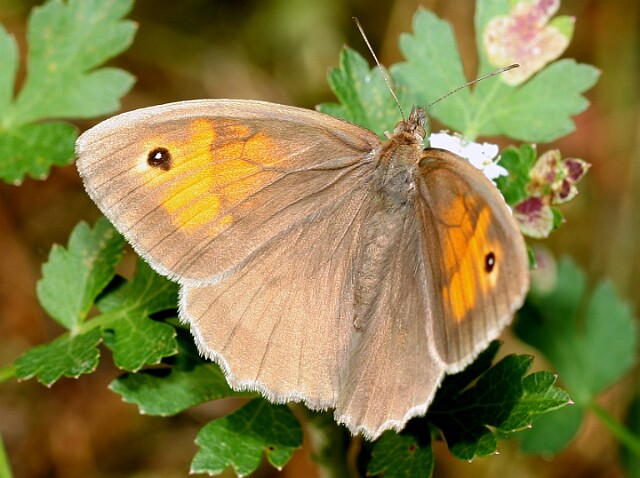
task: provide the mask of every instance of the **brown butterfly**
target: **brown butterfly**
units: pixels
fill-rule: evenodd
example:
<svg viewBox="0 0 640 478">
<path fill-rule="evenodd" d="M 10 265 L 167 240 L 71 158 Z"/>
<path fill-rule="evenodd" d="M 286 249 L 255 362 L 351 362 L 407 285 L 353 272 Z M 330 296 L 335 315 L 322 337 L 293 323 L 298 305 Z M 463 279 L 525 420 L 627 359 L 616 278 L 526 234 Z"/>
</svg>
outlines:
<svg viewBox="0 0 640 478">
<path fill-rule="evenodd" d="M 500 333 L 522 302 L 528 287 L 528 259 L 523 239 L 501 194 L 481 172 L 451 152 L 423 147 L 425 112 L 415 107 L 408 120 L 401 121 L 386 143 L 369 130 L 314 111 L 256 101 L 230 100 L 200 100 L 163 105 L 126 113 L 107 120 L 82 135 L 77 142 L 78 168 L 90 196 L 141 256 L 160 273 L 181 284 L 180 318 L 189 324 L 201 353 L 219 364 L 233 390 L 258 390 L 273 402 L 302 401 L 312 409 L 335 408 L 336 421 L 372 440 L 388 429 L 401 429 L 410 418 L 425 413 L 444 375 L 461 370 Z"/>
</svg>

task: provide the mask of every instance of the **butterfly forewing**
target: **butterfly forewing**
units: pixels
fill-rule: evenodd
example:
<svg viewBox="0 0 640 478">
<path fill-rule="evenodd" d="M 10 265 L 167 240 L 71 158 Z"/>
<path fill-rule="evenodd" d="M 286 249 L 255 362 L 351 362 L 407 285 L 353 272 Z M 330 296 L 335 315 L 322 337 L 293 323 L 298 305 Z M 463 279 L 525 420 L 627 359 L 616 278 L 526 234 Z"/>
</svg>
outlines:
<svg viewBox="0 0 640 478">
<path fill-rule="evenodd" d="M 330 201 L 346 187 L 344 182 L 337 188 L 335 183 L 347 175 L 355 185 L 371 163 L 375 150 L 380 144 L 376 135 L 363 128 L 312 111 L 252 101 L 228 100 L 201 100 L 139 110 L 112 118 L 86 133 L 78 141 L 78 168 L 89 193 L 100 208 L 141 254 L 160 272 L 186 284 L 199 285 L 218 281 L 283 233 L 302 224 L 317 213 L 319 205 Z"/>
</svg>

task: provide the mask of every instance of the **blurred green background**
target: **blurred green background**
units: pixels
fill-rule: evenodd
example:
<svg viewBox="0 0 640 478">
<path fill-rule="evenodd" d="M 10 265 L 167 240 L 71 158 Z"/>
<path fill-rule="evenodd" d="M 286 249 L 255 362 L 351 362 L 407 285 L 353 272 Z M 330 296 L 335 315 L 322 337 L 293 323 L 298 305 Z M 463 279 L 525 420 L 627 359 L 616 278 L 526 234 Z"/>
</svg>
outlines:
<svg viewBox="0 0 640 478">
<path fill-rule="evenodd" d="M 130 17 L 140 25 L 132 48 L 111 63 L 131 71 L 138 79 L 133 91 L 123 100 L 122 110 L 193 98 L 252 98 L 312 108 L 319 102 L 334 100 L 325 80 L 328 68 L 336 65 L 341 47 L 346 44 L 369 56 L 351 18 L 357 15 L 382 63 L 388 66 L 402 59 L 397 47 L 399 33 L 411 30 L 412 16 L 420 4 L 453 23 L 470 79 L 475 75 L 473 0 L 412 1 L 318 0 L 138 0 Z M 640 261 L 637 244 L 640 234 L 640 124 L 638 120 L 640 84 L 640 3 L 636 0 L 564 0 L 559 13 L 578 17 L 574 39 L 564 56 L 597 66 L 603 73 L 598 85 L 586 94 L 593 105 L 576 119 L 577 131 L 552 145 L 539 145 L 539 152 L 558 146 L 565 156 L 581 157 L 593 165 L 586 179 L 580 184 L 581 196 L 562 208 L 568 223 L 543 243 L 557 255 L 569 254 L 588 270 L 592 281 L 608 276 L 637 313 Z M 185 476 L 196 449 L 193 440 L 201 424 L 234 406 L 230 401 L 203 406 L 181 416 L 165 419 L 140 416 L 134 406 L 124 404 L 106 387 L 118 373 L 106 358 L 95 374 L 77 380 L 63 379 L 49 390 L 34 382 L 3 384 L 0 393 L 0 428 L 17 477 L 146 476 L 162 477 Z M 61 331 L 38 306 L 34 287 L 52 243 L 65 243 L 73 226 L 80 220 L 93 221 L 99 213 L 84 192 L 74 166 L 55 169 L 46 181 L 27 180 L 19 187 L 0 183 L 0 365 L 8 364 L 29 347 L 55 338 Z M 558 457 L 526 457 L 510 442 L 501 442 L 501 455 L 466 463 L 450 458 L 444 445 L 438 443 L 435 476 L 600 477 L 624 476 L 615 442 L 596 420 L 587 419 L 577 440 Z M 0 21 L 17 39 L 24 59 L 26 18 L 31 7 L 41 2 L 0 0 Z M 606 393 L 601 403 L 622 419 L 630 400 L 637 394 L 636 373 Z M 281 475 L 265 466 L 257 476 L 317 477 L 309 452 L 303 449 Z M 506 334 L 507 350 L 527 351 Z M 82 130 L 94 123 L 77 123 Z"/>
</svg>

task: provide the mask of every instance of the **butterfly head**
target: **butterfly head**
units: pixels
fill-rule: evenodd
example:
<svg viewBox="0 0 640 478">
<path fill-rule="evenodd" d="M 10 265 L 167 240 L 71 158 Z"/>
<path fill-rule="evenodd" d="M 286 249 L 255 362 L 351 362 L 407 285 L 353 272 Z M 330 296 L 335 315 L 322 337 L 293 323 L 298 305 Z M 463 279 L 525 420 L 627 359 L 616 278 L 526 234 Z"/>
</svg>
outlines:
<svg viewBox="0 0 640 478">
<path fill-rule="evenodd" d="M 425 125 L 427 120 L 426 117 L 426 111 L 422 108 L 414 106 L 408 119 L 404 119 L 396 124 L 394 131 L 394 137 L 406 137 L 410 138 L 409 142 L 416 144 L 422 144 L 426 135 Z"/>
</svg>

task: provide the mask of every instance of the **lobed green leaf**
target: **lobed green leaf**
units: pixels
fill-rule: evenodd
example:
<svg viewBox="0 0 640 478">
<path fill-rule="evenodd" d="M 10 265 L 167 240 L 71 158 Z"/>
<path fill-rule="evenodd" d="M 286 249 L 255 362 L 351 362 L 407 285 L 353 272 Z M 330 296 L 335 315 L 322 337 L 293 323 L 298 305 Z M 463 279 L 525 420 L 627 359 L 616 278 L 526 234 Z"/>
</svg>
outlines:
<svg viewBox="0 0 640 478">
<path fill-rule="evenodd" d="M 63 166 L 72 162 L 74 158 L 73 152 L 76 136 L 76 128 L 71 124 L 60 122 L 44 122 L 33 124 L 23 124 L 7 130 L 0 129 L 0 178 L 7 182 L 18 185 L 22 182 L 26 174 L 39 180 L 47 177 L 52 166 Z"/>
<path fill-rule="evenodd" d="M 530 181 L 529 172 L 533 166 L 536 160 L 536 150 L 532 145 L 524 144 L 517 148 L 512 146 L 507 148 L 501 152 L 500 161 L 500 165 L 504 167 L 509 172 L 508 176 L 501 176 L 496 179 L 497 186 L 508 204 L 514 205 L 530 196 L 526 189 Z"/>
<path fill-rule="evenodd" d="M 461 391 L 458 395 L 450 396 L 445 399 L 437 396 L 428 413 L 432 421 L 442 432 L 453 455 L 461 459 L 471 460 L 476 457 L 494 454 L 497 449 L 497 439 L 488 426 L 500 429 L 507 424 L 523 395 L 523 379 L 531 364 L 531 357 L 510 355 L 503 359 L 480 376 L 475 386 Z"/>
<path fill-rule="evenodd" d="M 560 409 L 571 403 L 571 399 L 568 393 L 554 386 L 557 378 L 554 374 L 545 371 L 541 371 L 530 374 L 522 379 L 523 389 L 523 393 L 518 402 L 511 412 L 509 417 L 499 425 L 499 429 L 504 432 L 511 432 L 531 427 L 537 416 Z"/>
<path fill-rule="evenodd" d="M 324 103 L 318 106 L 319 111 L 365 127 L 383 137 L 385 132 L 392 131 L 400 116 L 395 100 L 378 68 L 371 69 L 365 59 L 360 54 L 346 47 L 340 54 L 340 67 L 330 70 L 328 77 L 329 84 L 336 96 L 340 100 L 340 104 L 330 103 Z"/>
<path fill-rule="evenodd" d="M 540 350 L 556 368 L 567 390 L 576 403 L 575 410 L 554 412 L 547 417 L 535 419 L 535 429 L 522 434 L 526 450 L 555 452 L 567 444 L 577 431 L 584 413 L 599 394 L 628 372 L 635 363 L 637 350 L 637 328 L 629 306 L 620 299 L 609 282 L 599 282 L 592 291 L 587 289 L 585 274 L 568 258 L 559 263 L 555 286 L 549 290 L 535 287 L 535 283 L 516 324 L 515 331 L 521 339 Z M 560 425 L 564 431 L 557 440 L 547 441 L 541 435 Z"/>
<path fill-rule="evenodd" d="M 101 334 L 99 329 L 94 329 L 82 335 L 64 335 L 53 341 L 30 349 L 17 359 L 15 363 L 17 379 L 29 379 L 35 377 L 46 386 L 50 386 L 62 376 L 76 378 L 82 374 L 92 373 L 98 365 L 100 353 L 97 347 L 101 340 Z"/>
<path fill-rule="evenodd" d="M 110 388 L 122 396 L 123 401 L 137 405 L 142 413 L 150 415 L 168 416 L 177 414 L 193 406 L 212 400 L 234 396 L 239 397 L 256 397 L 254 392 L 235 392 L 229 387 L 223 374 L 216 364 L 206 361 L 200 357 L 195 349 L 191 336 L 178 336 L 179 352 L 175 357 L 173 365 L 169 368 L 163 368 L 146 370 L 136 373 L 128 373 L 112 382 Z"/>
<path fill-rule="evenodd" d="M 105 218 L 100 218 L 92 229 L 85 223 L 78 224 L 71 233 L 68 248 L 54 245 L 47 261 L 43 266 L 43 275 L 37 285 L 37 293 L 40 303 L 51 317 L 67 329 L 75 330 L 84 322 L 95 299 L 115 275 L 115 268 L 122 256 L 124 240 Z"/>
<path fill-rule="evenodd" d="M 244 476 L 256 470 L 261 462 L 263 454 L 274 467 L 281 468 L 289 461 L 294 451 L 302 445 L 302 429 L 289 408 L 283 405 L 274 405 L 262 399 L 255 399 L 235 412 L 205 425 L 198 434 L 196 441 L 200 448 L 191 464 L 191 473 L 221 474 L 230 465 L 239 476 Z"/>
<path fill-rule="evenodd" d="M 413 34 L 405 33 L 401 35 L 399 44 L 406 61 L 392 66 L 391 70 L 401 90 L 405 92 L 413 104 L 424 107 L 462 85 L 466 82 L 462 62 L 457 48 L 453 31 L 449 23 L 440 19 L 430 11 L 420 8 L 413 18 Z M 453 129 L 462 132 L 470 120 L 469 115 L 474 109 L 472 94 L 469 89 L 463 89 L 429 109 L 429 113 Z"/>
<path fill-rule="evenodd" d="M 4 115 L 6 110 L 10 104 L 13 96 L 13 90 L 18 68 L 18 48 L 15 39 L 7 33 L 3 26 L 0 24 L 0 57 L 2 60 L 2 67 L 0 70 L 0 118 Z"/>
<path fill-rule="evenodd" d="M 174 327 L 166 323 L 154 320 L 148 317 L 154 313 L 176 308 L 178 288 L 176 284 L 155 273 L 143 260 L 139 259 L 136 273 L 133 279 L 125 283 L 118 288 L 105 294 L 97 303 L 98 308 L 109 316 L 110 320 L 104 326 L 114 337 L 104 341 L 113 351 L 114 362 L 119 368 L 130 371 L 137 371 L 145 365 L 159 363 L 162 358 L 178 353 Z"/>
<path fill-rule="evenodd" d="M 598 69 L 589 65 L 579 64 L 572 60 L 567 59 L 558 61 L 550 65 L 510 94 L 496 98 L 492 108 L 496 129 L 482 134 L 500 134 L 524 141 L 535 142 L 551 142 L 574 131 L 575 124 L 571 117 L 585 110 L 589 103 L 581 94 L 596 84 L 600 74 Z"/>
<path fill-rule="evenodd" d="M 105 218 L 100 218 L 92 230 L 84 222 L 75 227 L 70 237 L 68 247 L 53 246 L 48 261 L 43 267 L 43 276 L 37 286 L 38 297 L 46 311 L 70 332 L 52 342 L 26 352 L 18 361 L 20 378 L 29 378 L 35 375 L 45 383 L 50 384 L 61 376 L 75 376 L 92 371 L 97 364 L 99 353 L 95 347 L 103 339 L 112 350 L 115 364 L 120 368 L 131 371 L 139 370 L 142 366 L 157 364 L 163 358 L 177 353 L 174 326 L 151 318 L 151 314 L 177 308 L 177 285 L 159 276 L 141 261 L 134 278 L 104 292 L 107 285 L 111 283 L 123 251 L 123 239 Z M 102 295 L 97 304 L 104 314 L 87 321 L 87 317 L 98 295 Z M 78 354 L 78 362 L 73 360 L 73 353 Z M 58 353 L 60 359 L 51 358 Z"/>
<path fill-rule="evenodd" d="M 29 52 L 26 77 L 21 88 L 14 99 L 18 54 L 15 40 L 0 26 L 0 56 L 4 64 L 0 72 L 0 178 L 9 183 L 18 184 L 28 175 L 40 179 L 47 176 L 51 166 L 68 164 L 74 160 L 74 144 L 78 134 L 74 126 L 51 119 L 90 118 L 110 113 L 119 108 L 119 100 L 131 87 L 134 80 L 130 74 L 117 68 L 96 68 L 102 63 L 118 54 L 130 45 L 136 28 L 134 22 L 121 20 L 132 8 L 132 0 L 49 0 L 44 5 L 34 8 L 28 20 L 27 37 Z"/>
<path fill-rule="evenodd" d="M 555 289 L 547 292 L 533 290 L 520 314 L 521 318 L 516 324 L 515 331 L 526 342 L 540 350 L 556 367 L 570 394 L 579 406 L 586 406 L 597 395 L 625 374 L 634 365 L 637 346 L 637 329 L 629 306 L 620 299 L 610 283 L 602 282 L 587 294 L 585 274 L 571 260 L 565 259 L 559 263 Z"/>
<path fill-rule="evenodd" d="M 111 68 L 90 71 L 95 67 L 124 50 L 131 44 L 136 28 L 135 22 L 121 19 L 131 10 L 132 0 L 69 0 L 65 3 L 61 0 L 51 0 L 40 7 L 34 9 L 29 19 L 27 33 L 29 47 L 28 72 L 24 85 L 16 99 L 10 119 L 12 124 L 23 124 L 46 118 L 90 118 L 111 112 L 119 108 L 119 98 L 131 88 L 134 78 L 124 71 Z"/>
<path fill-rule="evenodd" d="M 386 432 L 374 443 L 371 460 L 367 469 L 367 476 L 373 476 L 382 475 L 386 478 L 422 478 L 431 476 L 435 464 L 433 451 L 430 443 L 420 444 L 414 436 L 398 434 L 394 432 Z"/>
<path fill-rule="evenodd" d="M 544 415 L 540 415 L 535 417 L 531 428 L 519 432 L 515 435 L 520 441 L 520 449 L 526 453 L 533 454 L 544 454 L 549 455 L 554 454 L 565 447 L 573 438 L 578 431 L 582 423 L 584 416 L 584 410 L 578 406 L 568 406 Z"/>
</svg>

